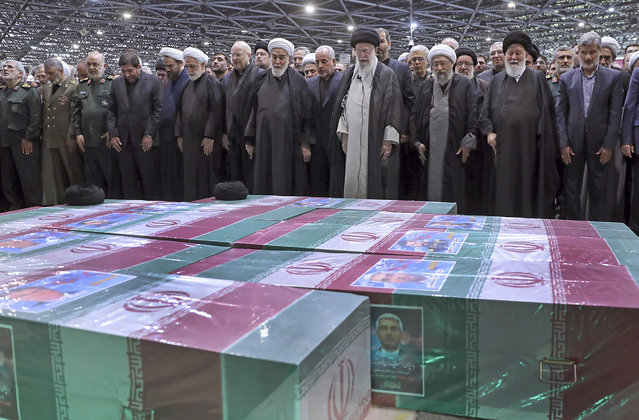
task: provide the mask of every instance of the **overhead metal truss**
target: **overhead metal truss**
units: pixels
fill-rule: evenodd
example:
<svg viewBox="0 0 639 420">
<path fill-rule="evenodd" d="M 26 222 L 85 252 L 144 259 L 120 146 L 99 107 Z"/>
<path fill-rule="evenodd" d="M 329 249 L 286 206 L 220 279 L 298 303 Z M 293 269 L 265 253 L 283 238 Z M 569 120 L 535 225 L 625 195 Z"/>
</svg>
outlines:
<svg viewBox="0 0 639 420">
<path fill-rule="evenodd" d="M 312 49 L 323 44 L 331 45 L 340 53 L 350 53 L 348 42 L 350 35 L 349 26 L 365 25 L 385 28 L 391 32 L 392 55 L 397 56 L 413 43 L 430 47 L 446 37 L 453 37 L 462 44 L 486 52 L 491 44 L 512 30 L 519 29 L 528 32 L 541 50 L 551 54 L 553 49 L 562 44 L 572 45 L 583 32 L 593 31 L 616 38 L 622 46 L 637 42 L 639 9 L 638 1 L 575 1 L 562 0 L 522 1 L 481 0 L 477 1 L 348 0 L 268 1 L 236 0 L 208 1 L 186 0 L 121 0 L 117 1 L 85 0 L 58 1 L 54 0 L 0 0 L 0 55 L 20 60 L 29 65 L 43 62 L 47 57 L 58 56 L 73 64 L 94 49 L 105 53 L 109 64 L 114 65 L 121 52 L 127 48 L 137 48 L 143 61 L 153 64 L 161 47 L 166 46 L 181 48 L 194 45 L 208 53 L 221 50 L 229 52 L 232 43 L 241 38 L 252 45 L 258 40 L 284 36 L 296 45 L 305 45 Z M 310 4 L 316 9 L 310 13 L 305 9 Z"/>
</svg>

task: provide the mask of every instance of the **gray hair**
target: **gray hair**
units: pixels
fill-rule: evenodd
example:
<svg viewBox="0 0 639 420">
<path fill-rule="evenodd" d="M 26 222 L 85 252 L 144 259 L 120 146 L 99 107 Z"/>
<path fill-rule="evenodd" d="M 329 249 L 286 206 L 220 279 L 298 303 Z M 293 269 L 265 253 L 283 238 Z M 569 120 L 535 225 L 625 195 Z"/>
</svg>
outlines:
<svg viewBox="0 0 639 420">
<path fill-rule="evenodd" d="M 587 32 L 580 37 L 577 46 L 597 46 L 598 49 L 601 49 L 602 41 L 600 35 L 595 32 Z"/>
<path fill-rule="evenodd" d="M 239 47 L 246 53 L 250 56 L 251 54 L 251 48 L 249 45 L 249 44 L 242 40 L 238 40 L 233 44 L 232 48 L 237 46 Z"/>
<path fill-rule="evenodd" d="M 96 50 L 93 50 L 95 51 L 91 51 L 87 56 L 87 60 L 88 58 L 88 57 L 93 55 L 98 56 L 101 58 L 103 65 L 105 61 L 105 59 L 104 55 L 100 52 Z"/>
<path fill-rule="evenodd" d="M 562 45 L 556 49 L 554 56 L 554 61 L 556 61 L 558 54 L 561 51 L 570 51 L 571 55 L 573 55 L 574 57 L 574 53 L 573 48 L 567 45 Z"/>
<path fill-rule="evenodd" d="M 448 42 L 454 45 L 454 46 L 451 45 L 452 48 L 456 50 L 458 47 L 459 49 L 459 45 L 458 41 L 453 38 L 452 38 L 449 37 L 442 40 L 441 44 L 445 44 L 448 45 L 447 42 Z"/>
<path fill-rule="evenodd" d="M 397 315 L 390 313 L 384 313 L 377 318 L 375 326 L 377 331 L 379 328 L 379 324 L 381 320 L 386 319 L 392 319 L 398 322 L 400 330 L 401 331 L 403 332 L 403 324 L 401 320 Z"/>
<path fill-rule="evenodd" d="M 328 52 L 330 59 L 334 59 L 336 58 L 334 49 L 330 46 L 326 45 L 322 45 L 316 49 L 315 53 L 319 52 L 321 50 L 325 50 Z"/>
<path fill-rule="evenodd" d="M 503 50 L 503 43 L 502 41 L 498 41 L 494 43 L 493 43 L 490 48 L 489 50 L 491 50 L 495 47 L 497 46 Z"/>
<path fill-rule="evenodd" d="M 389 42 L 390 44 L 390 35 L 388 30 L 382 27 L 376 29 L 376 32 L 381 35 L 383 33 L 388 44 Z"/>
<path fill-rule="evenodd" d="M 410 50 L 410 52 L 411 56 L 414 52 L 419 51 L 420 51 L 424 52 L 427 57 L 429 53 L 429 49 L 426 46 L 422 45 L 414 45 Z"/>
<path fill-rule="evenodd" d="M 7 59 L 2 63 L 3 67 L 6 63 L 10 62 L 14 63 L 18 70 L 19 71 L 21 72 L 23 76 L 22 77 L 23 79 L 27 76 L 25 70 L 25 69 L 21 62 L 16 60 L 11 59 Z"/>
<path fill-rule="evenodd" d="M 32 75 L 33 74 L 37 73 L 39 69 L 45 70 L 44 69 L 44 64 L 38 64 L 37 67 L 36 65 L 32 71 Z"/>
<path fill-rule="evenodd" d="M 54 68 L 58 70 L 65 70 L 61 60 L 57 58 L 52 57 L 52 58 L 47 59 L 43 64 L 44 67 L 50 67 Z"/>
<path fill-rule="evenodd" d="M 310 53 L 310 49 L 309 48 L 304 46 L 301 46 L 294 49 L 293 53 L 295 53 L 299 51 L 304 51 L 305 56 L 306 55 Z"/>
</svg>

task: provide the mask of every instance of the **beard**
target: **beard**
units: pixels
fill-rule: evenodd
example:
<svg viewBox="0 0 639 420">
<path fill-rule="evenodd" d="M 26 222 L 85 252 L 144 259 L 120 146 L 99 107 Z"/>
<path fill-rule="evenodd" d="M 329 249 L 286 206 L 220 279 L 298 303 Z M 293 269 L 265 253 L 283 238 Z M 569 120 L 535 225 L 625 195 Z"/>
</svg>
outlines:
<svg viewBox="0 0 639 420">
<path fill-rule="evenodd" d="M 271 67 L 271 71 L 274 76 L 278 78 L 283 76 L 287 69 L 286 67 L 282 68 L 279 68 Z"/>
<path fill-rule="evenodd" d="M 505 69 L 508 76 L 513 77 L 517 77 L 521 76 L 526 68 L 526 66 L 525 61 L 519 62 L 519 64 L 511 64 L 511 63 L 507 61 L 506 64 Z"/>
<path fill-rule="evenodd" d="M 203 70 L 199 69 L 195 70 L 194 70 L 192 74 L 190 73 L 189 72 L 188 76 L 191 81 L 195 81 L 199 79 L 202 75 L 204 72 Z"/>
<path fill-rule="evenodd" d="M 444 73 L 440 73 L 440 72 L 436 73 L 436 79 L 439 84 L 443 86 L 447 84 L 452 78 L 454 74 L 453 70 L 452 69 Z"/>
<path fill-rule="evenodd" d="M 474 70 L 471 69 L 468 74 L 465 74 L 458 72 L 458 74 L 471 80 L 474 78 Z"/>
</svg>

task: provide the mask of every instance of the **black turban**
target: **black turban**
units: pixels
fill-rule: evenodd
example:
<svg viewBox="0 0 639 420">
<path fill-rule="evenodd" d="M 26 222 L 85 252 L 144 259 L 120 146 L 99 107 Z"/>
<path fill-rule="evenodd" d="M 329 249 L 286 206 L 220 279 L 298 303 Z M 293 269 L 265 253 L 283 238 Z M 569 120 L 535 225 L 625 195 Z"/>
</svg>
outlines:
<svg viewBox="0 0 639 420">
<path fill-rule="evenodd" d="M 247 198 L 248 191 L 245 185 L 240 181 L 234 181 L 232 182 L 222 182 L 215 185 L 214 190 L 214 195 L 216 199 L 221 200 L 227 201 L 242 200 Z"/>
<path fill-rule="evenodd" d="M 469 56 L 472 60 L 475 67 L 478 64 L 477 59 L 477 57 L 475 53 L 471 48 L 464 46 L 457 48 L 456 53 L 457 58 L 458 58 L 463 55 Z"/>
<path fill-rule="evenodd" d="M 255 45 L 254 49 L 254 53 L 257 53 L 257 50 L 260 49 L 264 50 L 268 52 L 268 42 L 260 40 Z"/>
<path fill-rule="evenodd" d="M 514 31 L 505 36 L 503 43 L 503 51 L 505 54 L 509 47 L 514 44 L 518 44 L 522 45 L 525 50 L 530 53 L 532 49 L 532 43 L 531 39 L 528 35 L 523 32 L 519 31 Z"/>
<path fill-rule="evenodd" d="M 78 184 L 70 186 L 65 192 L 65 198 L 68 205 L 75 206 L 96 205 L 104 202 L 105 195 L 104 191 L 99 187 L 94 184 Z"/>
<path fill-rule="evenodd" d="M 165 70 L 165 66 L 163 60 L 164 59 L 159 59 L 156 63 L 155 67 L 156 71 L 160 69 L 163 70 Z"/>
<path fill-rule="evenodd" d="M 536 62 L 540 55 L 540 52 L 538 48 L 535 44 L 533 44 L 531 45 L 531 49 L 529 52 L 532 57 L 532 60 L 533 64 Z"/>
<path fill-rule="evenodd" d="M 352 32 L 351 39 L 351 45 L 354 49 L 358 43 L 367 43 L 371 44 L 375 47 L 379 46 L 380 42 L 380 37 L 378 33 L 373 29 L 366 27 L 358 27 Z"/>
</svg>

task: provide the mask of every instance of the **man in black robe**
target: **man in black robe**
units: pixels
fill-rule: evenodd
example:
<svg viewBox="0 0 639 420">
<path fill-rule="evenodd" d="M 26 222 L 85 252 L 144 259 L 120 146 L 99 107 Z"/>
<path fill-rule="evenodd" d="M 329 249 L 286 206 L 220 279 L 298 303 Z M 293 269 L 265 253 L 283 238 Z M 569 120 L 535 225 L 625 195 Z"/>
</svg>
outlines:
<svg viewBox="0 0 639 420">
<path fill-rule="evenodd" d="M 249 157 L 245 148 L 245 130 L 251 114 L 251 108 L 245 105 L 250 102 L 250 94 L 255 91 L 255 87 L 258 80 L 263 80 L 257 77 L 265 72 L 250 61 L 251 51 L 247 43 L 243 41 L 238 41 L 232 46 L 231 53 L 233 64 L 233 70 L 221 81 L 225 91 L 226 107 L 226 134 L 223 139 L 227 154 L 229 177 L 231 181 L 242 181 L 251 193 L 252 189 L 253 162 Z"/>
<path fill-rule="evenodd" d="M 399 158 L 399 199 L 415 199 L 418 193 L 419 185 L 420 162 L 418 157 L 410 145 L 410 125 L 409 123 L 413 105 L 415 101 L 415 88 L 411 71 L 408 64 L 400 62 L 391 58 L 389 54 L 391 43 L 389 32 L 383 28 L 377 28 L 376 30 L 380 37 L 380 44 L 376 49 L 376 55 L 379 61 L 391 68 L 396 74 L 400 89 L 402 105 L 401 112 L 401 124 L 399 130 L 400 135 Z"/>
<path fill-rule="evenodd" d="M 176 107 L 183 90 L 189 80 L 188 74 L 184 66 L 183 51 L 166 47 L 161 49 L 159 54 L 164 66 L 167 76 L 162 85 L 162 98 L 163 104 L 160 127 L 158 132 L 160 145 L 161 189 L 161 199 L 167 201 L 180 201 L 184 199 L 184 194 L 183 190 L 184 182 L 182 154 L 178 148 L 175 133 L 175 123 Z"/>
<path fill-rule="evenodd" d="M 401 125 L 401 110 L 402 104 L 399 83 L 394 71 L 377 60 L 373 50 L 379 44 L 380 38 L 376 31 L 368 28 L 358 28 L 351 34 L 351 45 L 355 50 L 357 62 L 345 71 L 337 93 L 330 131 L 339 135 L 332 137 L 331 152 L 331 178 L 330 195 L 336 197 L 347 197 L 392 199 L 398 199 L 399 178 L 398 174 L 399 156 L 399 132 Z M 349 149 L 359 151 L 352 156 L 355 163 L 360 162 L 351 168 L 349 164 Z"/>
<path fill-rule="evenodd" d="M 338 86 L 342 78 L 342 73 L 334 71 L 334 67 L 336 63 L 335 52 L 331 46 L 321 46 L 316 49 L 315 55 L 317 66 L 318 75 L 306 81 L 313 96 L 313 131 L 315 139 L 315 143 L 311 145 L 312 157 L 309 166 L 309 176 L 310 192 L 312 196 L 325 197 L 329 195 L 330 172 L 329 147 L 331 136 L 330 123 Z"/>
<path fill-rule="evenodd" d="M 223 130 L 224 98 L 221 85 L 216 78 L 205 71 L 205 66 L 209 58 L 200 50 L 193 48 L 186 48 L 183 53 L 185 65 L 190 80 L 184 89 L 177 109 L 176 124 L 176 134 L 178 146 L 183 151 L 184 163 L 184 201 L 191 201 L 212 196 L 217 179 L 215 170 L 214 149 L 215 140 L 221 139 Z"/>
<path fill-rule="evenodd" d="M 525 68 L 525 56 L 532 48 L 530 37 L 522 32 L 516 31 L 507 35 L 502 45 L 506 51 L 506 71 L 498 73 L 489 85 L 482 112 L 480 123 L 483 134 L 488 136 L 487 141 L 494 151 L 495 165 L 493 208 L 495 215 L 527 217 L 553 217 L 553 200 L 559 185 L 556 163 L 558 156 L 558 140 L 553 99 L 544 75 L 537 71 Z"/>
<path fill-rule="evenodd" d="M 459 213 L 466 213 L 465 180 L 465 165 L 470 151 L 476 149 L 476 124 L 475 91 L 470 80 L 458 74 L 454 74 L 453 67 L 456 60 L 456 53 L 450 46 L 441 44 L 433 47 L 429 53 L 429 59 L 436 77 L 427 80 L 422 84 L 411 117 L 411 128 L 413 147 L 417 149 L 421 161 L 425 166 L 422 174 L 419 200 L 457 202 Z"/>
<path fill-rule="evenodd" d="M 246 151 L 255 161 L 253 181 L 253 194 L 305 195 L 307 191 L 306 163 L 311 159 L 310 143 L 312 139 L 310 133 L 312 114 L 312 104 L 311 95 L 303 76 L 288 64 L 293 54 L 293 44 L 282 38 L 275 38 L 269 42 L 268 46 L 272 61 L 272 66 L 269 72 L 264 74 L 251 103 L 252 113 L 246 132 Z"/>
<path fill-rule="evenodd" d="M 466 178 L 466 195 L 465 210 L 466 214 L 488 214 L 490 190 L 489 189 L 493 174 L 493 153 L 477 123 L 476 127 L 477 147 L 469 156 L 465 166 Z M 478 57 L 472 49 L 464 45 L 455 50 L 457 58 L 454 72 L 471 80 L 475 94 L 475 109 L 478 120 L 480 114 L 488 84 L 485 80 L 475 77 L 475 69 L 478 63 Z"/>
</svg>

